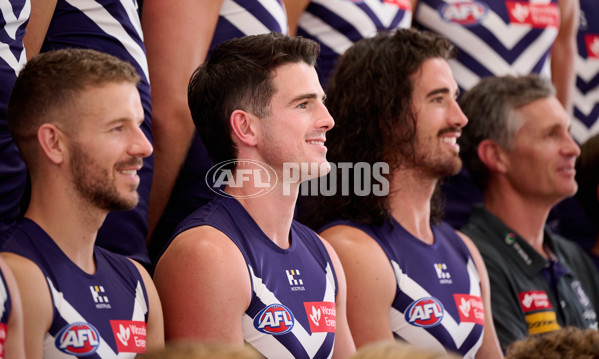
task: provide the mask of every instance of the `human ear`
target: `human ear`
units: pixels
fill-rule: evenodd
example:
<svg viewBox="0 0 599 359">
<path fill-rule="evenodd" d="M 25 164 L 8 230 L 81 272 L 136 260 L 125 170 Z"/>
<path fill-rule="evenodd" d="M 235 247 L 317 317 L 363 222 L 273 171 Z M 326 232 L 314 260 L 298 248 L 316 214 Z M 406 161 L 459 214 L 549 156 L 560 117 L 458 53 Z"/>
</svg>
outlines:
<svg viewBox="0 0 599 359">
<path fill-rule="evenodd" d="M 257 139 L 256 122 L 258 119 L 254 116 L 247 112 L 242 110 L 234 110 L 230 117 L 230 123 L 233 135 L 241 142 L 249 146 L 255 146 L 257 143 Z"/>
<path fill-rule="evenodd" d="M 48 159 L 55 164 L 61 164 L 64 160 L 65 145 L 64 142 L 64 135 L 55 124 L 46 123 L 39 127 L 37 134 L 37 140 L 43 152 Z"/>
<path fill-rule="evenodd" d="M 485 139 L 479 143 L 477 150 L 479 158 L 483 163 L 489 170 L 501 173 L 507 173 L 509 166 L 509 162 L 504 149 L 498 144 L 494 141 L 489 139 Z"/>
</svg>

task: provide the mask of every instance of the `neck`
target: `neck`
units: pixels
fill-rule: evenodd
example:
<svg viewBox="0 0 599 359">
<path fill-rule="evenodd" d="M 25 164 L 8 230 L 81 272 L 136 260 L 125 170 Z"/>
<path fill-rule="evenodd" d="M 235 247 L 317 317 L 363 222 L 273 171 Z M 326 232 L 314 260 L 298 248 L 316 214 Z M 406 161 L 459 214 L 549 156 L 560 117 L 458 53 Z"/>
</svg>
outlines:
<svg viewBox="0 0 599 359">
<path fill-rule="evenodd" d="M 393 171 L 390 183 L 389 203 L 391 215 L 410 233 L 417 238 L 426 243 L 431 244 L 435 242 L 430 224 L 431 207 L 430 202 L 438 179 L 426 179 L 414 169 L 402 169 Z"/>
<path fill-rule="evenodd" d="M 284 192 L 283 184 L 277 184 L 273 190 L 261 196 L 246 198 L 246 196 L 251 193 L 246 187 L 236 188 L 231 188 L 227 187 L 225 191 L 236 198 L 251 216 L 261 229 L 275 244 L 284 249 L 290 248 L 290 240 L 289 235 L 299 188 L 299 184 L 293 184 Z"/>
<path fill-rule="evenodd" d="M 535 249 L 540 255 L 547 256 L 543 246 L 544 238 L 544 229 L 548 215 L 552 205 L 547 203 L 542 203 L 533 199 L 521 196 L 516 193 L 509 187 L 496 187 L 490 186 L 484 196 L 484 204 L 485 208 L 501 220 L 507 226 L 515 231 Z"/>
<path fill-rule="evenodd" d="M 25 216 L 38 224 L 53 240 L 69 259 L 86 272 L 91 274 L 95 272 L 95 263 L 93 255 L 93 251 L 97 233 L 107 214 L 107 211 L 100 210 L 82 202 L 71 193 L 63 189 L 59 191 L 55 186 L 54 190 L 49 186 L 41 189 L 33 184 L 30 204 Z"/>
</svg>

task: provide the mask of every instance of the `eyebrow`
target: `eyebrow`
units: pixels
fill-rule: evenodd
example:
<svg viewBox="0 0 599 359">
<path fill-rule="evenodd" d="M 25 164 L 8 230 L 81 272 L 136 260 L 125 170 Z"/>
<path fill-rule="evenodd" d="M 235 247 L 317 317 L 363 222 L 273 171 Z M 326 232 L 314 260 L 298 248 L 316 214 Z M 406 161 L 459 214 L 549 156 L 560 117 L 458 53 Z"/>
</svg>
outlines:
<svg viewBox="0 0 599 359">
<path fill-rule="evenodd" d="M 307 99 L 318 99 L 318 95 L 315 93 L 308 93 L 306 94 L 301 94 L 293 98 L 289 103 L 291 104 L 296 102 L 299 101 Z M 324 102 L 326 98 L 326 95 L 323 95 L 322 100 Z"/>
<path fill-rule="evenodd" d="M 430 97 L 434 96 L 438 94 L 449 94 L 450 92 L 451 91 L 447 88 L 437 88 L 439 89 L 435 89 L 426 94 L 427 99 L 429 97 Z M 457 98 L 458 97 L 460 92 L 458 88 L 455 93 L 455 97 Z"/>
</svg>

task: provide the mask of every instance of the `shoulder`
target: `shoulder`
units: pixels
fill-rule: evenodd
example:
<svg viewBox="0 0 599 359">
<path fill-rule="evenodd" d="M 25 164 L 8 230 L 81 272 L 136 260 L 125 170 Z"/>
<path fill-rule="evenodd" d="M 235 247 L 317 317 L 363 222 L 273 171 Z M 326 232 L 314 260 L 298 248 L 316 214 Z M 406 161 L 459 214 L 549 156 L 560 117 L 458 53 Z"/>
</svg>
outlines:
<svg viewBox="0 0 599 359">
<path fill-rule="evenodd" d="M 382 271 L 387 272 L 391 270 L 391 266 L 386 254 L 374 238 L 359 228 L 347 225 L 335 225 L 325 230 L 320 234 L 325 240 L 334 250 L 339 257 L 343 265 L 346 272 L 361 271 L 366 277 L 378 277 L 378 273 Z"/>
<path fill-rule="evenodd" d="M 218 279 L 218 271 L 223 270 L 231 271 L 242 266 L 245 268 L 245 260 L 241 252 L 235 243 L 224 233 L 216 228 L 206 225 L 194 227 L 182 232 L 175 237 L 158 262 L 156 268 L 155 279 L 159 279 L 163 274 L 170 273 L 175 273 L 182 276 L 189 276 L 188 280 L 193 280 L 193 277 L 208 275 L 210 273 L 216 274 Z"/>
</svg>

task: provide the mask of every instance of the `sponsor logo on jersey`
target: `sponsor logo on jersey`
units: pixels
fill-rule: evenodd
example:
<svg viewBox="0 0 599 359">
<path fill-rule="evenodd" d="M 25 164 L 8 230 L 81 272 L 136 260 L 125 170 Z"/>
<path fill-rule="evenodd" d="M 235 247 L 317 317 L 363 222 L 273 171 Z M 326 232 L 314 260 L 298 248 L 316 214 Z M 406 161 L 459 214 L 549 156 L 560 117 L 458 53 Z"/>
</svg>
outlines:
<svg viewBox="0 0 599 359">
<path fill-rule="evenodd" d="M 95 353 L 100 344 L 100 337 L 98 332 L 92 324 L 84 322 L 77 322 L 65 326 L 58 334 L 55 341 L 56 347 L 61 351 L 68 354 L 78 356 L 86 356 Z"/>
<path fill-rule="evenodd" d="M 412 9 L 411 8 L 411 4 L 409 0 L 384 0 L 383 3 L 394 5 L 401 9 L 408 10 Z"/>
<path fill-rule="evenodd" d="M 299 277 L 300 273 L 299 269 L 293 269 L 291 270 L 286 270 L 286 274 L 292 291 L 303 291 L 306 289 L 303 285 L 303 280 Z"/>
<path fill-rule="evenodd" d="M 448 270 L 447 265 L 444 263 L 434 263 L 434 268 L 441 284 L 452 284 L 453 282 L 450 273 L 446 270 Z"/>
<path fill-rule="evenodd" d="M 99 309 L 111 309 L 111 304 L 110 306 L 108 296 L 104 295 L 105 291 L 103 286 L 90 286 L 90 291 L 93 299 L 96 304 L 96 308 Z"/>
<path fill-rule="evenodd" d="M 525 319 L 529 326 L 529 334 L 538 334 L 553 331 L 560 329 L 560 325 L 557 323 L 556 314 L 554 311 L 544 311 L 546 312 L 541 312 L 529 314 L 525 314 Z"/>
<path fill-rule="evenodd" d="M 441 18 L 447 22 L 456 23 L 465 26 L 472 25 L 476 25 L 483 21 L 487 14 L 488 10 L 487 5 L 475 0 L 473 1 L 462 1 L 446 4 L 441 6 L 438 11 Z"/>
<path fill-rule="evenodd" d="M 527 312 L 542 310 L 552 309 L 553 308 L 551 303 L 546 292 L 544 291 L 528 291 L 524 292 L 520 292 L 518 295 L 522 310 L 526 313 Z"/>
<path fill-rule="evenodd" d="M 454 294 L 454 298 L 458 311 L 460 318 L 460 322 L 468 322 L 477 324 L 484 325 L 484 309 L 483 305 L 482 300 L 479 296 L 475 296 L 467 294 Z"/>
<path fill-rule="evenodd" d="M 551 27 L 558 28 L 560 19 L 559 16 L 559 9 L 555 3 L 532 3 L 521 1 L 506 1 L 506 7 L 508 11 L 511 23 L 528 25 L 534 28 L 544 28 Z"/>
<path fill-rule="evenodd" d="M 110 320 L 110 323 L 117 347 L 119 353 L 125 352 L 132 353 L 144 353 L 146 349 L 146 323 L 142 321 L 118 320 Z"/>
<path fill-rule="evenodd" d="M 309 320 L 310 329 L 312 333 L 321 332 L 330 332 L 334 333 L 336 328 L 336 304 L 333 302 L 304 302 L 304 306 Z"/>
<path fill-rule="evenodd" d="M 432 327 L 438 325 L 444 317 L 444 310 L 443 306 L 439 300 L 433 297 L 424 297 L 426 298 L 421 298 L 411 303 L 405 313 L 405 318 L 407 322 L 415 326 L 422 327 Z"/>
<path fill-rule="evenodd" d="M 599 59 L 599 35 L 595 34 L 584 34 L 584 39 L 587 51 L 587 56 L 588 58 L 592 58 Z"/>
<path fill-rule="evenodd" d="M 292 330 L 295 320 L 291 310 L 281 304 L 271 304 L 258 313 L 253 322 L 255 328 L 259 331 L 266 334 L 279 335 L 284 334 Z"/>
<path fill-rule="evenodd" d="M 505 235 L 504 240 L 507 245 L 511 246 L 512 249 L 516 251 L 516 252 L 522 259 L 525 263 L 526 264 L 530 266 L 532 264 L 532 260 L 530 257 L 522 247 L 516 240 L 517 239 L 516 234 L 511 232 L 507 232 Z"/>
<path fill-rule="evenodd" d="M 5 347 L 7 335 L 8 328 L 6 323 L 0 323 L 0 358 L 4 358 L 5 356 Z"/>
</svg>

